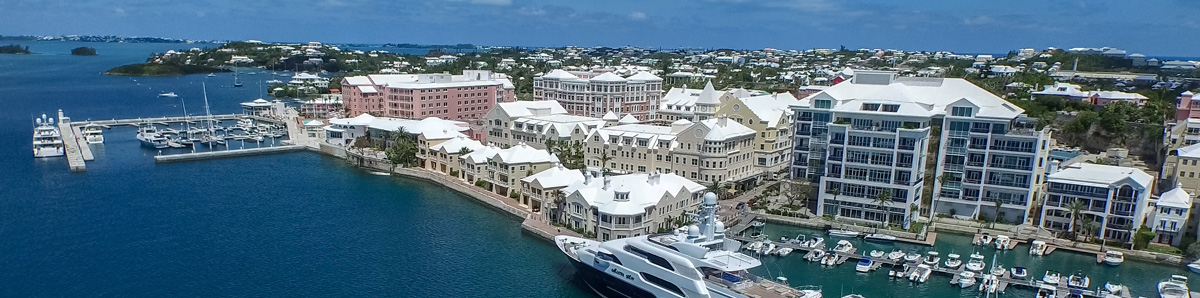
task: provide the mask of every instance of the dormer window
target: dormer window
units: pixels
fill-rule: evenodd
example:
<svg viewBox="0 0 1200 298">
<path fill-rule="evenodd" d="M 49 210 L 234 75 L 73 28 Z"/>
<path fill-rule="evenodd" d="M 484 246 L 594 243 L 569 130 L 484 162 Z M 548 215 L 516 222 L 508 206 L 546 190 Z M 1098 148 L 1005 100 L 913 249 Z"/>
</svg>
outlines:
<svg viewBox="0 0 1200 298">
<path fill-rule="evenodd" d="M 861 110 L 866 111 L 878 111 L 881 105 L 880 104 L 870 103 L 865 103 L 861 105 Z"/>
<path fill-rule="evenodd" d="M 629 192 L 627 191 L 619 191 L 615 193 L 614 201 L 624 202 L 629 201 Z"/>
<path fill-rule="evenodd" d="M 960 117 L 972 117 L 973 115 L 973 109 L 970 107 L 952 107 L 951 116 Z"/>
</svg>

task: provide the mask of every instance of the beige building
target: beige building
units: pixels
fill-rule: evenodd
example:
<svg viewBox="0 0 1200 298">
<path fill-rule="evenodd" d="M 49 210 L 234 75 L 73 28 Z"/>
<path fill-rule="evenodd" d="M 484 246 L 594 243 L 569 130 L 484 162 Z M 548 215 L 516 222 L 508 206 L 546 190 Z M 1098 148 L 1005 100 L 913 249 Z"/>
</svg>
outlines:
<svg viewBox="0 0 1200 298">
<path fill-rule="evenodd" d="M 661 126 L 642 124 L 629 124 L 600 128 L 584 138 L 586 164 L 591 167 L 600 167 L 616 173 L 650 173 L 654 172 L 671 173 L 702 183 L 720 182 L 733 184 L 740 189 L 752 186 L 758 176 L 753 167 L 753 147 L 755 131 L 724 116 L 695 123 L 685 120 L 679 120 L 669 126 Z"/>
<path fill-rule="evenodd" d="M 1200 192 L 1200 144 L 1194 144 L 1180 148 L 1168 151 L 1163 171 L 1163 178 L 1165 185 L 1175 184 L 1187 191 L 1191 193 L 1195 193 Z"/>
<path fill-rule="evenodd" d="M 459 159 L 464 153 L 470 153 L 485 147 L 481 142 L 471 139 L 464 135 L 459 135 L 454 138 L 442 141 L 437 144 L 428 147 L 428 149 L 422 149 L 422 164 L 426 169 L 448 175 L 462 178 L 461 170 L 462 164 Z"/>
<path fill-rule="evenodd" d="M 576 181 L 562 190 L 565 194 L 562 222 L 572 227 L 594 232 L 598 240 L 603 241 L 644 235 L 674 228 L 673 221 L 686 217 L 687 213 L 696 211 L 705 186 L 675 174 L 647 173 L 607 176 L 587 174 L 582 181 Z"/>
<path fill-rule="evenodd" d="M 694 122 L 714 118 L 721 103 L 728 98 L 735 97 L 739 94 L 749 96 L 748 90 L 736 89 L 732 91 L 716 91 L 710 80 L 703 89 L 689 89 L 685 87 L 672 88 L 666 93 L 658 107 L 658 111 L 654 119 L 655 123 L 664 125 L 682 119 Z"/>
<path fill-rule="evenodd" d="M 662 79 L 647 72 L 639 72 L 628 77 L 623 77 L 611 72 L 598 73 L 586 72 L 570 72 L 562 70 L 554 70 L 544 75 L 534 78 L 534 92 L 533 97 L 535 101 L 558 101 L 570 115 L 598 117 L 611 110 L 621 114 L 633 114 L 643 119 L 653 118 L 662 95 Z"/>
<path fill-rule="evenodd" d="M 543 150 L 548 140 L 559 141 L 572 141 L 572 135 L 585 135 L 606 124 L 605 120 L 599 118 L 571 115 L 556 101 L 523 101 L 510 103 L 501 103 L 492 111 L 488 113 L 485 129 L 489 134 L 488 139 L 489 143 L 502 147 L 508 147 L 522 142 L 530 146 Z"/>
<path fill-rule="evenodd" d="M 538 214 L 542 214 L 542 219 L 549 221 L 554 221 L 548 209 L 556 207 L 555 203 L 558 198 L 565 198 L 566 194 L 562 192 L 563 189 L 573 183 L 584 180 L 584 174 L 582 170 L 575 170 L 566 168 L 559 163 L 550 168 L 521 179 L 522 193 L 522 200 L 529 207 L 531 211 Z"/>
<path fill-rule="evenodd" d="M 745 97 L 727 96 L 717 111 L 717 115 L 727 115 L 730 119 L 753 129 L 757 134 L 753 145 L 754 155 L 754 165 L 756 169 L 763 177 L 770 178 L 786 176 L 791 159 L 792 143 L 790 105 L 800 105 L 802 102 L 789 93 L 772 94 Z"/>
<path fill-rule="evenodd" d="M 520 180 L 526 177 L 550 168 L 559 162 L 558 158 L 552 153 L 529 146 L 523 143 L 508 148 L 498 149 L 490 146 L 475 152 L 469 153 L 461 159 L 463 169 L 470 171 L 469 175 L 475 179 L 474 184 L 481 180 L 488 185 L 481 186 L 498 194 L 505 195 L 516 199 L 520 198 Z"/>
</svg>

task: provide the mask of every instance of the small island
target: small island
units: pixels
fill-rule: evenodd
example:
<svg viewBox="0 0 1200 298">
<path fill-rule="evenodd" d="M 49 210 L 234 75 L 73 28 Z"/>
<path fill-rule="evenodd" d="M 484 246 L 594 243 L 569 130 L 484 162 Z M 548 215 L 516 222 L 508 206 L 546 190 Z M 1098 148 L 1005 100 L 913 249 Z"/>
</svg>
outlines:
<svg viewBox="0 0 1200 298">
<path fill-rule="evenodd" d="M 72 50 L 71 49 L 71 53 L 72 55 L 81 56 L 96 56 L 97 52 L 95 48 L 85 47 L 80 47 Z"/>
<path fill-rule="evenodd" d="M 0 46 L 0 54 L 30 54 L 33 53 L 29 51 L 28 46 L 22 47 L 23 46 L 13 44 L 13 45 Z"/>
<path fill-rule="evenodd" d="M 105 72 L 106 75 L 127 76 L 179 76 L 192 74 L 222 72 L 228 72 L 225 69 L 207 66 L 197 65 L 175 64 L 151 63 L 140 63 L 121 66 L 109 70 Z"/>
</svg>

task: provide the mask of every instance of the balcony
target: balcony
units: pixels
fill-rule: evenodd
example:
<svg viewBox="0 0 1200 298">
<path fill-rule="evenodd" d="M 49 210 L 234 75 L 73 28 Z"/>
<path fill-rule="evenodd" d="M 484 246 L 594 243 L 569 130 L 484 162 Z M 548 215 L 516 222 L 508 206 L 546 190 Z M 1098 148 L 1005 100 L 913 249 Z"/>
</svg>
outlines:
<svg viewBox="0 0 1200 298">
<path fill-rule="evenodd" d="M 972 133 L 981 133 L 985 134 L 990 133 L 990 129 L 986 128 L 971 128 L 969 131 Z"/>
<path fill-rule="evenodd" d="M 1110 229 L 1125 230 L 1132 230 L 1132 225 L 1128 224 L 1120 224 L 1110 223 L 1105 226 Z"/>
<path fill-rule="evenodd" d="M 990 180 L 986 182 L 989 185 L 1002 186 L 1011 187 L 1024 188 L 1028 188 L 1030 184 L 1026 183 L 1019 183 L 1002 181 Z"/>
<path fill-rule="evenodd" d="M 909 162 L 897 162 L 896 165 L 896 167 L 905 168 L 911 168 L 913 167 L 913 163 Z"/>
<path fill-rule="evenodd" d="M 966 153 L 967 149 L 963 147 L 947 147 L 946 152 L 947 150 L 947 154 L 962 155 L 966 155 Z"/>
<path fill-rule="evenodd" d="M 965 168 L 964 165 L 958 164 L 944 164 L 943 166 L 944 170 L 952 172 L 964 172 Z"/>
<path fill-rule="evenodd" d="M 1134 211 L 1115 210 L 1111 212 L 1111 214 L 1119 216 L 1133 216 Z"/>
<path fill-rule="evenodd" d="M 878 132 L 896 132 L 898 128 L 892 127 L 873 126 L 857 125 L 851 125 L 850 129 L 859 131 Z"/>
<path fill-rule="evenodd" d="M 988 166 L 995 168 L 1009 169 L 1016 170 L 1024 170 L 1026 171 L 1031 170 L 1031 165 L 1027 165 L 1021 166 L 1023 165 L 1007 164 L 997 163 L 993 163 Z"/>
<path fill-rule="evenodd" d="M 980 179 L 975 179 L 967 178 L 962 181 L 962 183 L 973 184 L 981 184 L 982 180 Z"/>
<path fill-rule="evenodd" d="M 1033 153 L 1035 152 L 1034 148 L 1023 148 L 1019 147 L 1001 146 L 991 146 L 990 149 L 993 150 L 1007 151 L 1012 152 L 1029 153 Z"/>
<path fill-rule="evenodd" d="M 843 160 L 843 156 L 841 155 L 833 155 L 829 156 L 828 160 L 835 161 L 841 161 Z"/>
<path fill-rule="evenodd" d="M 1031 129 L 1012 129 L 1003 134 L 1015 136 L 1036 136 L 1040 135 L 1041 132 L 1037 130 Z"/>
<path fill-rule="evenodd" d="M 794 149 L 796 151 L 808 151 L 812 148 L 806 145 L 797 145 L 799 146 L 795 146 Z"/>
<path fill-rule="evenodd" d="M 974 167 L 983 167 L 985 163 L 981 162 L 967 162 L 967 166 Z"/>
<path fill-rule="evenodd" d="M 792 165 L 797 166 L 806 167 L 810 164 L 806 161 L 808 160 L 794 160 L 792 164 Z"/>
<path fill-rule="evenodd" d="M 1053 193 L 1073 195 L 1094 198 L 1105 198 L 1108 196 L 1107 192 L 1091 192 L 1070 190 L 1054 187 L 1050 187 L 1049 192 Z"/>
<path fill-rule="evenodd" d="M 624 230 L 639 229 L 643 227 L 643 223 L 627 224 L 620 224 L 608 222 L 598 222 L 598 226 L 604 228 L 615 230 Z"/>
<path fill-rule="evenodd" d="M 961 190 L 962 188 L 962 183 L 957 181 L 947 181 L 942 184 L 942 188 L 945 189 L 956 190 Z"/>
<path fill-rule="evenodd" d="M 915 146 L 913 145 L 909 145 L 901 144 L 903 145 L 898 145 L 897 149 L 898 148 L 900 150 L 915 150 Z"/>
<path fill-rule="evenodd" d="M 970 132 L 966 131 L 957 131 L 951 130 L 947 133 L 949 137 L 954 138 L 965 138 L 969 137 Z"/>
<path fill-rule="evenodd" d="M 1163 225 L 1155 226 L 1155 230 L 1161 232 L 1177 232 L 1181 230 L 1178 225 L 1175 227 L 1171 227 Z"/>
</svg>

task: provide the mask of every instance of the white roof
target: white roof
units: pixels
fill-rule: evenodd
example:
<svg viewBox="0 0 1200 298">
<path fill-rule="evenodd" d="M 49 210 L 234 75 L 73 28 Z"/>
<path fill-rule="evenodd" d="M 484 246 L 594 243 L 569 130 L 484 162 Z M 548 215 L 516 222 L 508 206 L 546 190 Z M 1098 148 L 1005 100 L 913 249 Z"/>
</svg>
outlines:
<svg viewBox="0 0 1200 298">
<path fill-rule="evenodd" d="M 345 81 L 351 85 L 362 86 L 408 88 L 446 88 L 459 87 L 488 86 L 500 84 L 507 89 L 513 88 L 511 81 L 503 74 L 491 73 L 490 76 L 477 80 L 476 77 L 465 75 L 451 75 L 448 82 L 433 83 L 429 82 L 418 82 L 419 75 L 415 74 L 374 74 L 363 76 L 345 77 Z"/>
<path fill-rule="evenodd" d="M 522 117 L 533 116 L 535 111 L 544 109 L 550 114 L 566 114 L 567 112 L 557 101 L 551 100 L 547 100 L 545 101 L 517 101 L 513 102 L 497 103 L 496 107 L 505 113 L 509 117 L 513 118 Z"/>
<path fill-rule="evenodd" d="M 521 123 L 527 126 L 522 129 L 518 129 L 514 128 L 514 130 L 531 131 L 537 126 L 542 126 L 541 130 L 536 132 L 540 134 L 546 135 L 551 133 L 551 128 L 553 128 L 556 137 L 569 137 L 577 126 L 585 132 L 590 132 L 592 128 L 597 128 L 602 127 L 606 124 L 604 120 L 597 118 L 564 114 L 553 114 L 551 115 L 522 117 L 514 120 L 514 123 Z"/>
<path fill-rule="evenodd" d="M 627 80 L 611 72 L 607 72 L 598 76 L 591 78 L 592 81 L 609 82 L 624 82 Z"/>
<path fill-rule="evenodd" d="M 641 121 L 631 114 L 626 114 L 625 116 L 620 119 L 618 123 L 623 124 L 633 124 L 640 123 Z"/>
<path fill-rule="evenodd" d="M 660 148 L 660 141 L 667 141 L 669 148 L 661 148 L 664 149 L 673 149 L 679 145 L 675 141 L 677 132 L 668 126 L 659 126 L 643 124 L 625 124 L 597 129 L 594 133 L 599 135 L 605 144 L 611 143 L 610 137 L 614 136 L 635 138 L 634 143 L 638 139 L 646 139 L 648 142 L 648 148 L 653 149 Z"/>
<path fill-rule="evenodd" d="M 328 120 L 331 124 L 344 125 L 356 125 L 360 126 L 364 125 L 370 128 L 388 131 L 395 131 L 402 127 L 409 133 L 413 134 L 424 135 L 428 138 L 438 138 L 439 135 L 451 135 L 443 138 L 455 136 L 460 132 L 470 130 L 469 125 L 465 122 L 441 119 L 436 117 L 431 117 L 420 120 L 401 119 L 395 118 L 375 117 L 365 113 L 353 118 L 337 118 Z"/>
<path fill-rule="evenodd" d="M 785 93 L 787 92 L 760 96 L 754 96 L 740 99 L 748 109 L 762 120 L 768 122 L 768 126 L 773 127 L 777 126 L 785 116 L 790 114 L 790 110 L 789 106 L 802 104 L 802 102 L 796 98 L 790 93 Z"/>
<path fill-rule="evenodd" d="M 723 94 L 717 92 L 713 86 L 711 81 L 708 81 L 696 100 L 696 103 L 716 105 L 720 105 L 720 98 Z"/>
<path fill-rule="evenodd" d="M 645 71 L 639 71 L 639 72 L 627 78 L 628 80 L 633 81 L 661 81 L 661 78 L 650 73 Z"/>
<path fill-rule="evenodd" d="M 748 135 L 752 136 L 756 134 L 756 131 L 737 122 L 726 118 L 720 119 L 709 119 L 698 122 L 709 130 L 705 135 L 704 139 L 710 141 L 723 141 L 735 137 Z"/>
<path fill-rule="evenodd" d="M 1075 84 L 1056 82 L 1053 85 L 1045 86 L 1043 90 L 1034 92 L 1031 94 L 1038 95 L 1066 96 L 1073 97 L 1088 97 L 1089 93 L 1081 90 L 1081 86 Z"/>
<path fill-rule="evenodd" d="M 304 126 L 322 126 L 325 124 L 319 120 L 308 120 L 303 123 Z"/>
<path fill-rule="evenodd" d="M 358 86 L 361 92 L 364 93 L 378 93 L 378 92 L 373 86 L 367 85 L 363 85 L 365 86 Z"/>
<path fill-rule="evenodd" d="M 584 174 L 579 170 L 568 169 L 559 164 L 551 168 L 534 174 L 521 179 L 522 182 L 539 185 L 541 189 L 560 188 L 568 186 L 576 182 L 585 180 Z"/>
<path fill-rule="evenodd" d="M 579 79 L 578 77 L 564 70 L 560 69 L 555 69 L 543 76 L 543 78 L 556 79 L 565 79 L 572 80 Z"/>
<path fill-rule="evenodd" d="M 610 109 L 602 118 L 603 120 L 610 121 L 615 121 L 619 120 L 619 116 L 614 112 Z"/>
<path fill-rule="evenodd" d="M 297 79 L 301 80 L 306 79 L 320 79 L 320 77 L 316 75 L 310 74 L 305 72 L 303 73 L 297 74 L 292 77 L 293 79 Z"/>
<path fill-rule="evenodd" d="M 1190 209 L 1192 202 L 1191 195 L 1185 191 L 1182 187 L 1177 187 L 1160 195 L 1157 205 L 1161 206 L 1185 209 Z"/>
<path fill-rule="evenodd" d="M 359 86 L 365 86 L 372 85 L 372 81 L 366 76 L 354 76 L 350 77 L 345 77 L 346 85 Z"/>
<path fill-rule="evenodd" d="M 591 179 L 591 184 L 584 181 L 578 181 L 566 187 L 564 191 L 568 196 L 582 199 L 589 205 L 597 208 L 599 212 L 612 215 L 633 215 L 645 213 L 648 207 L 657 206 L 660 200 L 665 196 L 676 196 L 685 191 L 692 194 L 705 190 L 704 186 L 680 176 L 673 174 L 630 174 L 605 178 L 599 177 Z M 617 193 L 627 194 L 627 200 L 617 200 Z M 605 187 L 605 179 L 609 180 L 608 187 Z M 652 180 L 652 175 L 656 176 L 657 181 Z"/>
<path fill-rule="evenodd" d="M 506 164 L 521 164 L 528 163 L 532 164 L 541 163 L 557 163 L 559 160 L 556 155 L 548 151 L 532 147 L 522 142 L 512 147 L 500 150 L 493 155 L 492 159 L 498 162 Z"/>
<path fill-rule="evenodd" d="M 854 79 L 832 86 L 821 92 L 812 95 L 804 100 L 828 99 L 836 101 L 834 110 L 839 112 L 928 117 L 947 114 L 950 104 L 971 105 L 975 107 L 977 117 L 1012 119 L 1020 115 L 1024 110 L 963 79 L 949 78 L 894 77 L 894 73 L 859 71 Z M 865 111 L 861 110 L 862 104 L 892 104 L 899 105 L 897 112 Z M 884 82 L 881 76 L 893 75 Z M 858 82 L 861 80 L 869 80 L 877 82 Z"/>
<path fill-rule="evenodd" d="M 471 139 L 464 135 L 459 135 L 459 136 L 430 147 L 431 150 L 434 150 L 454 154 L 460 151 L 464 148 L 473 152 L 485 147 L 483 144 L 476 140 Z"/>
<path fill-rule="evenodd" d="M 1091 93 L 1102 99 L 1123 100 L 1147 100 L 1148 98 L 1138 93 L 1131 93 L 1116 91 L 1095 91 Z"/>
<path fill-rule="evenodd" d="M 1194 158 L 1200 158 L 1200 144 L 1195 144 L 1187 146 L 1177 149 L 1177 156 L 1183 157 Z"/>
<path fill-rule="evenodd" d="M 480 164 L 487 163 L 489 159 L 502 149 L 498 147 L 489 145 L 474 150 L 466 155 L 460 156 L 460 160 L 462 160 L 465 162 L 473 164 Z"/>
<path fill-rule="evenodd" d="M 1048 176 L 1046 180 L 1053 182 L 1109 188 L 1114 186 L 1119 182 L 1129 179 L 1144 188 L 1148 188 L 1152 184 L 1153 177 L 1140 169 L 1125 167 L 1084 163 L 1078 163 L 1064 168 L 1055 173 Z"/>
</svg>

